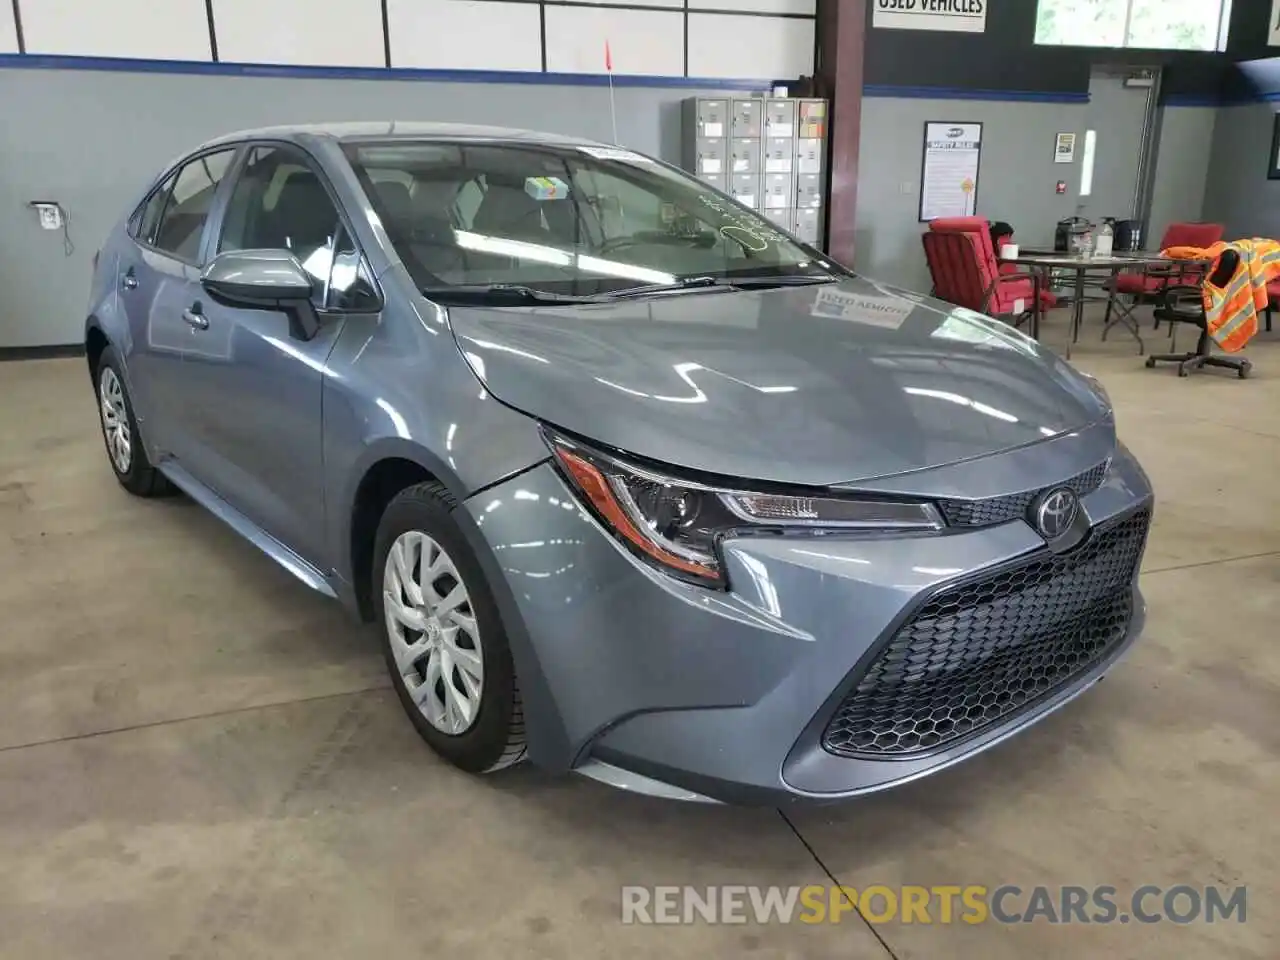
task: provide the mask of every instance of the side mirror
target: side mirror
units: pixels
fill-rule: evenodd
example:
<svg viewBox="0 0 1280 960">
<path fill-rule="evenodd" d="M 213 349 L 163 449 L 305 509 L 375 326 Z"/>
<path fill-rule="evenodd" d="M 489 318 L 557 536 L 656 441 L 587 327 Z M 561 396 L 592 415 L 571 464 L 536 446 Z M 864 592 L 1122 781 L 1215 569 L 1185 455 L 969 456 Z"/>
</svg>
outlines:
<svg viewBox="0 0 1280 960">
<path fill-rule="evenodd" d="M 311 340 L 319 330 L 319 322 L 312 303 L 313 285 L 311 279 L 297 259 L 286 249 L 231 250 L 218 255 L 208 265 L 201 277 L 201 285 L 215 301 L 232 307 L 253 307 L 279 310 L 288 314 L 296 335 L 305 340 Z"/>
</svg>

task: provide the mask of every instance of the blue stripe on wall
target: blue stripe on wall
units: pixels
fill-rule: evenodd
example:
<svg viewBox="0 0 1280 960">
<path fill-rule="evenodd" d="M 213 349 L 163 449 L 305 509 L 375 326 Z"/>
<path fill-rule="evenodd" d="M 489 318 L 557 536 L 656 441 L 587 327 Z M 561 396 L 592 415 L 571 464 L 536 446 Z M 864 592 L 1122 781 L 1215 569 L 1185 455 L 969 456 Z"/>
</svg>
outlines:
<svg viewBox="0 0 1280 960">
<path fill-rule="evenodd" d="M 438 70 L 372 67 L 332 67 L 90 57 L 24 54 L 0 54 L 0 68 L 100 71 L 256 77 L 451 82 L 587 86 L 608 86 L 609 78 L 604 74 L 541 73 L 511 71 Z M 614 87 L 674 88 L 756 92 L 770 89 L 776 81 L 765 79 L 735 78 L 731 79 L 614 74 Z"/>
<path fill-rule="evenodd" d="M 1171 94 L 1163 98 L 1161 102 L 1163 106 L 1178 107 L 1216 107 L 1222 105 L 1223 101 L 1221 97 L 1213 95 L 1187 94 Z"/>
<path fill-rule="evenodd" d="M 953 87 L 910 86 L 868 84 L 863 87 L 863 96 L 885 98 L 941 99 L 1023 102 L 1088 103 L 1088 92 L 970 89 Z"/>
</svg>

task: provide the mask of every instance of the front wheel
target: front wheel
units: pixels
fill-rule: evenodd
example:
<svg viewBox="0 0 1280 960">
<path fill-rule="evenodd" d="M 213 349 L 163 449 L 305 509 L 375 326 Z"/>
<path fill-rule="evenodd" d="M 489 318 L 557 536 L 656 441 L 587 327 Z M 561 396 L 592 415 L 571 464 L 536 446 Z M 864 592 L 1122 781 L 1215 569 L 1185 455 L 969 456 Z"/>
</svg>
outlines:
<svg viewBox="0 0 1280 960">
<path fill-rule="evenodd" d="M 97 395 L 102 433 L 111 466 L 121 486 L 134 495 L 145 497 L 159 496 L 172 492 L 173 488 L 165 477 L 151 465 L 140 437 L 131 399 L 124 382 L 120 362 L 113 349 L 109 347 L 102 352 L 96 375 Z"/>
<path fill-rule="evenodd" d="M 379 524 L 375 548 L 372 586 L 384 641 L 384 654 L 395 690 L 419 734 L 441 756 L 459 768 L 475 773 L 495 771 L 519 762 L 526 755 L 522 706 L 509 646 L 495 604 L 474 553 L 449 513 L 455 503 L 439 483 L 423 483 L 402 491 L 388 505 Z"/>
</svg>

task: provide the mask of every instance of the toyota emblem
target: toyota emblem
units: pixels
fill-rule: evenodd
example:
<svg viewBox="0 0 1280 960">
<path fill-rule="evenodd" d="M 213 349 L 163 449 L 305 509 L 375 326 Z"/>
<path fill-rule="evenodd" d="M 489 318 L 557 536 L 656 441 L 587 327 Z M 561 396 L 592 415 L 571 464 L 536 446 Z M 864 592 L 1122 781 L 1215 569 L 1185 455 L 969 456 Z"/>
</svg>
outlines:
<svg viewBox="0 0 1280 960">
<path fill-rule="evenodd" d="M 1054 540 L 1065 534 L 1071 527 L 1077 516 L 1079 509 L 1079 498 L 1072 489 L 1064 487 L 1051 490 L 1042 497 L 1035 512 L 1034 523 L 1037 530 L 1047 540 Z"/>
</svg>

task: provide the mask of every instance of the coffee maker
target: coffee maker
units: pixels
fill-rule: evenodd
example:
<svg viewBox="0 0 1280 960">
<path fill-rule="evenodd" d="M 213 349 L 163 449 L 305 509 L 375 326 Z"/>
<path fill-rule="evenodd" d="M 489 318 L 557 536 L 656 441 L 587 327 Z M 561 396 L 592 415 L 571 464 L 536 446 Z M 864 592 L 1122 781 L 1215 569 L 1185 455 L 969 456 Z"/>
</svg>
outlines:
<svg viewBox="0 0 1280 960">
<path fill-rule="evenodd" d="M 1072 238 L 1077 235 L 1089 231 L 1092 225 L 1086 218 L 1074 216 L 1058 221 L 1056 226 L 1054 248 L 1055 252 L 1068 252 L 1072 250 Z"/>
</svg>

